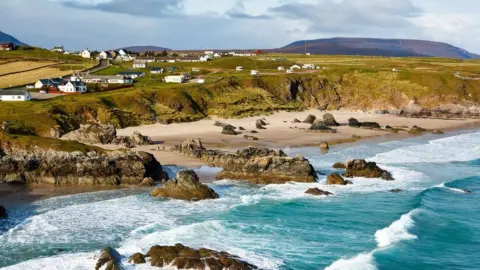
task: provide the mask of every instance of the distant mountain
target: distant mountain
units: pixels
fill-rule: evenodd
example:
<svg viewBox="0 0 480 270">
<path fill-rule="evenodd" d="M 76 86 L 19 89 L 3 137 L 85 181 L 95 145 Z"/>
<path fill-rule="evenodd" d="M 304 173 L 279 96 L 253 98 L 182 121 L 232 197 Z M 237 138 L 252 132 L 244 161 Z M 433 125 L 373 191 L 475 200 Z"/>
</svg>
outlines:
<svg viewBox="0 0 480 270">
<path fill-rule="evenodd" d="M 154 46 L 132 46 L 128 47 L 120 48 L 121 49 L 141 53 L 148 51 L 152 51 L 156 52 L 161 51 L 159 52 L 166 50 L 166 51 L 170 51 L 172 49 L 162 47 Z"/>
<path fill-rule="evenodd" d="M 397 39 L 384 39 L 362 38 L 332 38 L 328 39 L 306 40 L 306 51 L 310 53 L 319 54 L 357 55 L 374 56 L 391 56 L 395 57 L 408 56 L 441 57 L 465 59 L 479 59 L 480 56 L 469 52 L 465 50 L 445 43 L 419 40 Z M 274 50 L 274 51 L 286 53 L 305 53 L 305 41 L 296 41 L 284 47 Z"/>
<path fill-rule="evenodd" d="M 18 40 L 12 36 L 7 34 L 0 31 L 0 43 L 7 43 L 11 42 L 15 44 L 17 46 L 30 46 Z"/>
</svg>

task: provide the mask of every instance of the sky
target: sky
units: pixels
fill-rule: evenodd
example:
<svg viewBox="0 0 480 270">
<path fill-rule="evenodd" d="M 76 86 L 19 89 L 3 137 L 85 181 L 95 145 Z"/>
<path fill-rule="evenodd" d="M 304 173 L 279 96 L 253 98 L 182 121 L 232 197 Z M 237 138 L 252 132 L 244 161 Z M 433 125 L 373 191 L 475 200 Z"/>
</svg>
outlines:
<svg viewBox="0 0 480 270">
<path fill-rule="evenodd" d="M 480 10 L 480 1 L 476 0 L 277 0 L 0 0 L 0 31 L 10 34 L 22 41 L 31 45 L 49 48 L 62 45 L 71 50 L 79 50 L 85 48 L 100 50 L 111 49 L 135 45 L 153 45 L 176 49 L 249 49 L 278 48 L 298 40 L 337 37 L 401 38 L 431 40 L 449 43 L 475 53 L 480 53 Z"/>
</svg>

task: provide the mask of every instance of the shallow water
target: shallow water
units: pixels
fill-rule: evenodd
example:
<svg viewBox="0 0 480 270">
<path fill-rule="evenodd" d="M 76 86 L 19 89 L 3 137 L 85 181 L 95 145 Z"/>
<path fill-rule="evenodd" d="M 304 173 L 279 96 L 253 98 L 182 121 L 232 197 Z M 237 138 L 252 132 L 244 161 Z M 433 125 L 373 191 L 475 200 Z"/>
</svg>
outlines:
<svg viewBox="0 0 480 270">
<path fill-rule="evenodd" d="M 125 256 L 125 269 L 151 269 L 147 266 L 129 266 L 126 257 L 136 252 L 145 252 L 153 245 L 171 245 L 179 243 L 194 247 L 205 247 L 232 253 L 264 269 L 474 269 L 480 267 L 480 258 L 475 254 L 480 248 L 480 207 L 478 203 L 480 195 L 480 131 L 470 130 L 438 137 L 430 135 L 396 141 L 340 146 L 323 155 L 317 148 L 285 149 L 291 156 L 298 153 L 307 156 L 321 176 L 318 184 L 292 184 L 257 187 L 244 183 L 225 180 L 208 184 L 222 196 L 217 200 L 192 203 L 172 200 L 151 199 L 146 192 L 124 191 L 106 191 L 53 198 L 9 210 L 11 217 L 8 222 L 0 221 L 0 267 L 7 269 L 94 269 L 95 256 L 103 247 L 112 246 Z M 324 186 L 325 174 L 335 171 L 330 166 L 335 162 L 352 158 L 364 158 L 378 162 L 380 166 L 391 171 L 396 180 L 390 182 L 373 179 L 353 178 L 354 185 L 342 187 Z M 315 197 L 303 194 L 310 187 L 318 187 L 336 194 L 330 197 Z M 395 194 L 388 191 L 400 187 L 404 192 Z M 464 193 L 464 189 L 472 190 L 472 194 Z M 173 174 L 177 168 L 168 168 Z"/>
</svg>

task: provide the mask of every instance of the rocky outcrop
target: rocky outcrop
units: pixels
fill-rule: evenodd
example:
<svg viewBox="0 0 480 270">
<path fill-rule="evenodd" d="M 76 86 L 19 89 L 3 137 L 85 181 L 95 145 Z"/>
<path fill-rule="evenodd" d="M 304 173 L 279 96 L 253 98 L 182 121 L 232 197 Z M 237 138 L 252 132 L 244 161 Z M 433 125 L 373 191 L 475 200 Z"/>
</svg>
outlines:
<svg viewBox="0 0 480 270">
<path fill-rule="evenodd" d="M 317 118 L 316 117 L 316 116 L 310 114 L 310 116 L 309 114 L 303 122 L 304 123 L 309 124 L 313 124 Z"/>
<path fill-rule="evenodd" d="M 403 191 L 400 189 L 393 189 L 389 191 L 392 193 L 400 193 Z"/>
<path fill-rule="evenodd" d="M 351 118 L 347 121 L 350 122 L 347 124 L 351 127 L 360 127 L 360 123 L 357 119 L 353 118 Z"/>
<path fill-rule="evenodd" d="M 254 136 L 248 135 L 244 135 L 244 138 L 248 140 L 257 141 L 259 140 L 259 138 Z"/>
<path fill-rule="evenodd" d="M 332 195 L 334 194 L 327 191 L 324 191 L 320 189 L 316 188 L 311 188 L 309 189 L 304 193 L 307 194 L 317 196 L 327 196 Z"/>
<path fill-rule="evenodd" d="M 140 132 L 135 132 L 132 136 L 128 137 L 122 136 L 117 136 L 116 128 L 112 125 L 88 124 L 86 125 L 81 125 L 80 128 L 64 135 L 60 138 L 63 140 L 71 140 L 81 142 L 87 144 L 110 144 L 119 145 L 124 147 L 131 148 L 138 146 L 145 145 L 149 145 L 153 143 L 150 138 L 139 133 Z"/>
<path fill-rule="evenodd" d="M 345 169 L 346 167 L 344 163 L 338 162 L 336 163 L 332 166 L 332 167 L 336 169 Z"/>
<path fill-rule="evenodd" d="M 322 142 L 320 145 L 320 149 L 323 150 L 329 150 L 330 148 L 328 142 Z"/>
<path fill-rule="evenodd" d="M 334 173 L 336 174 L 331 174 L 327 176 L 326 183 L 328 185 L 347 185 L 347 183 L 343 178 L 341 175 Z"/>
<path fill-rule="evenodd" d="M 364 160 L 358 159 L 354 160 L 350 160 L 345 163 L 346 171 L 344 175 L 349 178 L 355 177 L 376 178 L 380 178 L 384 180 L 395 180 L 389 171 L 384 170 L 377 166 L 376 162 L 368 162 Z"/>
<path fill-rule="evenodd" d="M 323 122 L 324 122 L 326 126 L 340 126 L 340 125 L 336 120 L 332 114 L 328 113 L 323 115 Z"/>
<path fill-rule="evenodd" d="M 128 263 L 137 265 L 140 264 L 145 264 L 146 262 L 145 256 L 143 254 L 139 253 L 136 253 L 129 257 L 128 262 Z"/>
<path fill-rule="evenodd" d="M 437 135 L 441 135 L 446 134 L 441 130 L 436 129 L 438 130 L 434 130 L 433 129 L 432 134 Z"/>
<path fill-rule="evenodd" d="M 292 123 L 303 123 L 301 121 L 295 118 L 295 119 L 292 120 Z"/>
<path fill-rule="evenodd" d="M 175 246 L 152 246 L 146 255 L 146 257 L 150 257 L 150 264 L 154 267 L 173 267 L 177 269 L 195 269 L 199 270 L 212 269 L 249 270 L 254 269 L 258 269 L 257 267 L 244 261 L 237 257 L 225 252 L 218 252 L 213 250 L 202 248 L 197 250 L 177 243 Z"/>
<path fill-rule="evenodd" d="M 176 179 L 169 181 L 159 188 L 154 189 L 151 193 L 151 196 L 156 197 L 169 198 L 192 201 L 196 201 L 208 199 L 216 199 L 220 196 L 212 189 L 207 186 L 208 185 L 201 184 L 197 175 L 194 171 L 190 170 L 181 171 L 177 174 Z"/>
<path fill-rule="evenodd" d="M 2 206 L 0 204 L 0 219 L 6 219 L 8 218 L 8 214 L 6 209 Z"/>
<path fill-rule="evenodd" d="M 104 186 L 127 185 L 139 185 L 147 176 L 156 181 L 166 180 L 166 174 L 163 170 L 159 162 L 150 154 L 143 152 L 134 153 L 129 151 L 125 152 L 121 151 L 89 152 L 66 152 L 42 149 L 37 147 L 27 150 L 18 148 L 7 143 L 0 142 L 0 183 L 23 183 L 30 184 L 37 183 L 57 185 L 100 185 Z"/>
<path fill-rule="evenodd" d="M 476 118 L 480 117 L 480 106 L 472 102 L 466 101 L 458 103 L 460 104 L 450 103 L 442 104 L 432 108 L 426 108 L 421 106 L 414 101 L 411 101 L 410 104 L 404 107 L 397 113 L 394 111 L 390 111 L 390 114 L 394 114 L 406 117 L 417 118 Z"/>
<path fill-rule="evenodd" d="M 121 255 L 114 249 L 110 247 L 109 247 L 102 250 L 98 258 L 97 263 L 95 267 L 95 270 L 101 270 L 99 269 L 110 270 L 120 270 L 122 269 L 121 264 Z"/>
<path fill-rule="evenodd" d="M 314 121 L 314 122 L 311 126 L 309 130 L 312 131 L 324 133 L 336 133 L 336 130 L 333 129 L 327 126 L 322 120 L 318 119 Z"/>
<path fill-rule="evenodd" d="M 408 132 L 411 134 L 421 134 L 426 132 L 427 130 L 423 128 L 417 126 L 413 126 Z"/>
<path fill-rule="evenodd" d="M 199 140 L 190 140 L 172 148 L 173 151 L 177 151 L 194 158 L 198 158 L 214 166 L 221 167 L 225 170 L 217 174 L 217 179 L 224 179 L 247 180 L 252 183 L 257 184 L 277 184 L 289 182 L 316 182 L 317 177 L 315 171 L 309 161 L 303 157 L 299 156 L 293 158 L 289 157 L 281 150 L 276 151 L 265 148 L 250 147 L 233 153 L 225 153 L 204 148 Z"/>
<path fill-rule="evenodd" d="M 381 127 L 378 123 L 374 122 L 360 122 L 356 119 L 354 118 L 350 118 L 348 123 L 349 127 L 361 128 L 376 129 L 381 129 Z"/>
<path fill-rule="evenodd" d="M 256 120 L 255 125 L 257 129 L 267 129 L 264 127 L 268 124 L 261 119 L 257 119 L 259 120 Z"/>
<path fill-rule="evenodd" d="M 222 130 L 222 134 L 227 135 L 231 135 L 235 136 L 239 134 L 235 131 L 235 127 L 231 125 L 225 125 Z"/>
</svg>

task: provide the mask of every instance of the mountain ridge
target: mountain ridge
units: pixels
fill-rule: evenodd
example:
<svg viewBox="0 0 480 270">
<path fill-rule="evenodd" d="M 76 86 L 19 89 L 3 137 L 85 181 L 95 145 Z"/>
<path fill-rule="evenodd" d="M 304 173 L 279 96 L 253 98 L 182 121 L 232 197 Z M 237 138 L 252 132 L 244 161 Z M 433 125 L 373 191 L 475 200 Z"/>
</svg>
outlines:
<svg viewBox="0 0 480 270">
<path fill-rule="evenodd" d="M 14 37 L 8 34 L 1 31 L 0 32 L 0 43 L 7 43 L 11 42 L 17 46 L 30 46 L 20 41 Z"/>
<path fill-rule="evenodd" d="M 138 45 L 140 46 L 131 46 L 119 48 L 120 49 L 131 51 L 139 53 L 143 53 L 147 51 L 152 51 L 156 52 L 160 51 L 160 52 L 165 50 L 167 51 L 171 51 L 171 49 L 163 47 L 150 45 L 142 46 Z"/>
</svg>

